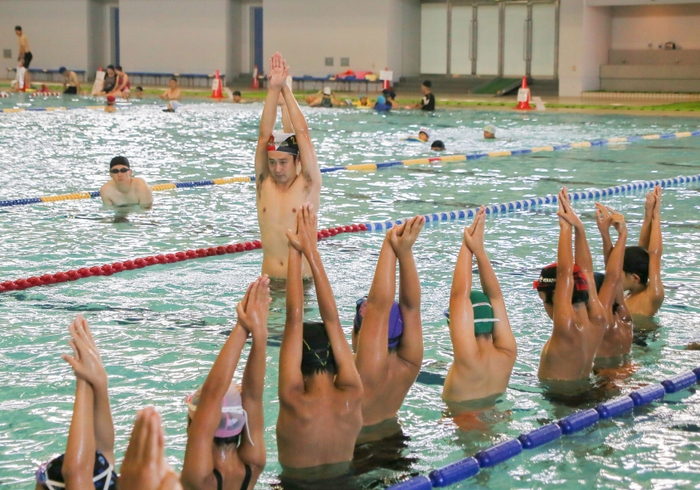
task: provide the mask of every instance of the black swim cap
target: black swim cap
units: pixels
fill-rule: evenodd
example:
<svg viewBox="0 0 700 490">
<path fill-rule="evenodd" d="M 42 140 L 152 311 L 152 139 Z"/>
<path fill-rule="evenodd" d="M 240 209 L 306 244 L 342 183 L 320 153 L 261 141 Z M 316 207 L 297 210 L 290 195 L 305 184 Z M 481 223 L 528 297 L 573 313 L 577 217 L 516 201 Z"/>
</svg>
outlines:
<svg viewBox="0 0 700 490">
<path fill-rule="evenodd" d="M 110 169 L 114 166 L 119 165 L 123 165 L 129 168 L 130 168 L 130 164 L 127 158 L 122 156 L 118 156 L 113 158 L 110 162 Z"/>
<path fill-rule="evenodd" d="M 331 345 L 325 326 L 322 322 L 303 322 L 303 342 L 301 370 L 303 375 L 311 375 L 324 372 L 335 374 L 336 370 L 335 362 Z"/>
<path fill-rule="evenodd" d="M 432 86 L 432 84 L 430 80 L 426 80 L 423 82 L 423 86 L 428 87 L 426 88 L 431 88 Z"/>
</svg>

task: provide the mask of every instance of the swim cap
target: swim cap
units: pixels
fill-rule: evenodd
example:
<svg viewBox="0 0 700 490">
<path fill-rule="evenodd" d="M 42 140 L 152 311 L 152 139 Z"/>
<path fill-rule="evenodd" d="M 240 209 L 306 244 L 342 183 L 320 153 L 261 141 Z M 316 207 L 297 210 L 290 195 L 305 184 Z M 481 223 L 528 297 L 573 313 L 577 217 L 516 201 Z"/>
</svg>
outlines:
<svg viewBox="0 0 700 490">
<path fill-rule="evenodd" d="M 331 95 L 331 88 L 329 87 L 324 87 L 323 92 L 324 95 Z"/>
<path fill-rule="evenodd" d="M 403 321 L 398 302 L 394 301 L 390 311 L 388 330 L 388 347 L 391 348 L 397 347 L 402 336 L 403 332 Z M 366 309 L 367 305 L 367 298 L 366 297 L 357 301 L 356 306 L 356 313 L 353 324 L 354 333 L 359 333 Z"/>
<path fill-rule="evenodd" d="M 474 331 L 475 335 L 492 334 L 494 325 L 494 322 L 501 321 L 494 317 L 494 313 L 489 298 L 482 292 L 478 290 L 472 290 L 470 293 L 470 302 L 471 300 L 474 316 Z M 450 319 L 450 314 L 448 309 L 444 313 L 449 325 Z"/>
<path fill-rule="evenodd" d="M 533 288 L 540 292 L 544 292 L 546 295 L 545 303 L 551 304 L 553 301 L 553 296 L 556 285 L 557 263 L 555 262 L 545 267 L 541 270 L 540 277 L 533 284 Z M 580 267 L 574 264 L 573 268 L 574 286 L 572 294 L 572 304 L 575 304 L 588 301 L 588 283 Z"/>
<path fill-rule="evenodd" d="M 359 96 L 359 100 L 360 99 L 367 97 L 367 95 L 365 94 L 360 94 Z"/>
<path fill-rule="evenodd" d="M 115 156 L 110 162 L 110 169 L 114 166 L 119 165 L 123 165 L 129 168 L 130 168 L 130 164 L 127 158 L 123 156 Z"/>
<path fill-rule="evenodd" d="M 62 466 L 64 462 L 64 455 L 60 455 L 52 460 L 41 465 L 35 474 L 37 484 L 51 490 L 65 489 L 65 482 L 62 473 Z M 93 472 L 93 481 L 95 489 L 100 490 L 114 490 L 117 488 L 118 478 L 114 471 L 114 469 L 100 451 L 96 451 Z"/>
<path fill-rule="evenodd" d="M 116 99 L 113 95 L 108 95 L 106 98 L 107 104 L 109 104 L 110 105 L 115 103 Z"/>
<path fill-rule="evenodd" d="M 386 98 L 383 96 L 378 96 L 377 99 L 377 104 L 386 104 Z"/>
<path fill-rule="evenodd" d="M 421 129 L 420 127 L 419 133 L 425 133 L 428 138 L 430 138 L 430 130 L 428 128 L 422 127 Z"/>
<path fill-rule="evenodd" d="M 322 322 L 303 322 L 302 371 L 305 374 L 309 374 L 322 371 L 328 371 L 335 372 L 335 362 L 330 340 L 326 331 L 325 326 Z"/>
<path fill-rule="evenodd" d="M 440 140 L 435 140 L 431 145 L 431 150 L 445 150 L 445 148 L 444 143 Z"/>
<path fill-rule="evenodd" d="M 494 134 L 496 133 L 496 127 L 490 124 L 485 126 L 484 126 L 483 130 L 484 132 L 488 132 Z"/>
<path fill-rule="evenodd" d="M 285 133 L 281 131 L 274 131 L 271 136 L 268 142 L 267 151 L 277 151 L 286 152 L 295 155 L 295 156 L 299 154 L 299 149 L 295 133 Z"/>
<path fill-rule="evenodd" d="M 219 425 L 214 435 L 215 438 L 227 438 L 235 436 L 241 433 L 244 426 L 247 428 L 249 441 L 253 444 L 247 425 L 247 414 L 242 405 L 242 401 L 240 392 L 236 384 L 232 381 L 222 401 L 221 417 Z M 188 415 L 193 420 L 201 395 L 202 388 L 201 387 L 193 394 L 188 396 L 185 400 L 188 407 Z"/>
<path fill-rule="evenodd" d="M 63 67 L 60 67 L 58 71 L 60 75 L 61 74 L 62 74 L 67 70 L 66 67 L 62 66 Z"/>
</svg>

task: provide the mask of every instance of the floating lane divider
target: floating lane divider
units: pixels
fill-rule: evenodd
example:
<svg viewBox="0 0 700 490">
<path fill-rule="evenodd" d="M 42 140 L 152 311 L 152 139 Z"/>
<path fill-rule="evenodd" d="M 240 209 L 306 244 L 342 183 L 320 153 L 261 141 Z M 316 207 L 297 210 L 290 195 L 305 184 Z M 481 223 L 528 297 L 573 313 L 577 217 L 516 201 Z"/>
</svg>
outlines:
<svg viewBox="0 0 700 490">
<path fill-rule="evenodd" d="M 167 254 L 136 259 L 122 263 L 108 264 L 53 274 L 46 274 L 39 277 L 33 277 L 0 283 L 0 293 L 8 291 L 23 290 L 32 287 L 75 280 L 95 275 L 110 275 L 114 273 L 150 265 L 163 264 L 204 257 L 234 253 L 261 248 L 261 241 L 256 241 Z M 667 187 L 700 181 L 700 174 L 691 176 L 683 176 L 653 181 L 629 183 L 607 188 L 569 193 L 572 200 L 596 199 L 623 193 L 627 191 L 635 191 L 652 188 L 657 185 Z M 319 240 L 343 233 L 387 230 L 404 222 L 404 218 L 391 221 L 375 222 L 339 226 L 317 231 Z M 503 214 L 509 212 L 534 208 L 539 205 L 556 203 L 557 196 L 549 195 L 543 197 L 486 206 L 486 214 Z M 471 218 L 476 214 L 478 207 L 464 210 L 425 214 L 426 222 L 443 222 Z"/>
<path fill-rule="evenodd" d="M 262 244 L 258 239 L 253 241 L 177 252 L 139 258 L 99 266 L 85 267 L 69 271 L 8 281 L 0 283 L 0 293 L 28 289 L 34 287 L 66 282 L 94 276 L 107 276 L 127 270 L 132 270 L 154 265 L 165 264 L 218 255 L 231 254 L 254 250 L 262 248 Z M 343 233 L 366 231 L 364 224 L 354 224 L 326 229 L 318 231 L 317 236 L 320 240 Z"/>
<path fill-rule="evenodd" d="M 323 173 L 328 173 L 340 171 L 367 171 L 372 172 L 380 169 L 398 166 L 422 165 L 441 162 L 445 163 L 466 161 L 484 158 L 510 156 L 514 156 L 545 151 L 557 151 L 606 145 L 650 139 L 664 139 L 700 136 L 700 131 L 658 134 L 601 139 L 561 145 L 512 150 L 506 150 L 465 155 L 452 155 L 436 157 L 392 161 L 377 163 L 367 163 L 342 166 L 326 167 L 319 169 Z M 159 184 L 151 186 L 152 191 L 164 191 L 185 188 L 203 187 L 255 181 L 255 176 L 240 176 L 227 178 Z M 93 191 L 41 197 L 6 200 L 0 200 L 0 207 L 6 207 L 59 201 L 89 199 L 99 197 L 99 191 Z M 3 112 L 21 112 L 27 110 L 63 110 L 67 108 L 38 108 L 36 109 L 4 109 Z M 99 109 L 103 106 L 91 106 L 87 109 Z"/>
<path fill-rule="evenodd" d="M 8 113 L 31 112 L 46 112 L 63 111 L 84 109 L 93 110 L 104 109 L 105 106 L 86 106 L 82 107 L 47 107 L 25 108 L 12 108 L 0 109 L 0 113 Z"/>
<path fill-rule="evenodd" d="M 693 386 L 700 381 L 700 367 L 693 370 L 682 373 L 656 384 L 650 385 L 623 396 L 601 403 L 593 409 L 578 411 L 553 423 L 545 425 L 528 433 L 523 433 L 516 439 L 510 439 L 492 446 L 474 455 L 432 471 L 428 476 L 421 475 L 389 487 L 390 490 L 427 490 L 449 486 L 475 476 L 482 468 L 488 468 L 517 456 L 525 450 L 531 450 L 558 439 L 565 435 L 574 434 L 594 425 L 600 420 L 610 419 L 630 412 L 636 407 L 646 405 L 662 398 L 667 394 L 675 393 Z"/>
</svg>

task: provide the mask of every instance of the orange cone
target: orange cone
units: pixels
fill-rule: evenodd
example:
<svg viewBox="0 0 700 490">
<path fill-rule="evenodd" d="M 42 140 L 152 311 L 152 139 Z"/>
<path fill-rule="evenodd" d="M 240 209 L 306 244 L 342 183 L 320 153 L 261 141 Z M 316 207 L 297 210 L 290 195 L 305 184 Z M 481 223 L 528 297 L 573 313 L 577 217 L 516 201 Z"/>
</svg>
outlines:
<svg viewBox="0 0 700 490">
<path fill-rule="evenodd" d="M 530 94 L 530 90 L 527 86 L 527 78 L 525 75 L 522 80 L 522 84 L 520 90 L 519 88 L 517 99 L 518 105 L 516 106 L 516 110 L 530 110 L 534 109 L 529 105 L 531 98 Z"/>
<path fill-rule="evenodd" d="M 258 89 L 260 88 L 259 84 L 258 75 L 258 66 L 256 65 L 254 66 L 253 77 L 252 88 L 254 89 Z"/>
<path fill-rule="evenodd" d="M 220 70 L 216 70 L 214 79 L 212 85 L 212 98 L 221 99 L 223 98 L 222 88 L 222 84 L 219 71 Z"/>
<path fill-rule="evenodd" d="M 383 81 L 383 90 L 386 90 L 391 89 L 391 80 L 387 79 L 386 79 L 384 80 Z M 386 73 L 387 72 L 389 71 L 387 66 L 385 69 Z"/>
</svg>

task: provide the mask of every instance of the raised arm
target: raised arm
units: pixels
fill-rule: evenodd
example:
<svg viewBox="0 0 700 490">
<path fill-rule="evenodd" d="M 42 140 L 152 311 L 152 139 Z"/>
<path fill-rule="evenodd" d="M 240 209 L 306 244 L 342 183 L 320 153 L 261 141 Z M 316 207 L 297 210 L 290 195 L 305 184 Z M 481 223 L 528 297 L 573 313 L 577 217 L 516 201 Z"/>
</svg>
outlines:
<svg viewBox="0 0 700 490">
<path fill-rule="evenodd" d="M 288 269 L 286 287 L 286 319 L 279 356 L 279 370 L 278 395 L 282 403 L 288 402 L 291 396 L 304 394 L 304 382 L 301 370 L 303 351 L 303 303 L 302 256 L 301 252 L 292 246 L 291 240 L 297 235 L 287 230 L 287 236 L 290 240 L 288 255 Z M 299 213 L 297 217 L 297 224 L 300 218 Z"/>
<path fill-rule="evenodd" d="M 455 267 L 450 297 L 449 312 L 450 319 L 449 324 L 450 335 L 453 347 L 455 364 L 464 365 L 476 361 L 479 350 L 476 341 L 474 329 L 474 315 L 470 296 L 472 281 L 472 270 L 473 254 L 466 243 L 466 236 L 476 227 L 477 217 L 471 226 L 464 229 L 464 236 Z"/>
<path fill-rule="evenodd" d="M 595 203 L 596 209 L 596 222 L 602 239 L 604 263 L 607 264 L 613 247 L 609 231 L 609 229 L 612 224 L 612 217 L 607 207 L 598 202 Z"/>
<path fill-rule="evenodd" d="M 200 398 L 189 429 L 181 477 L 184 486 L 190 488 L 199 488 L 210 487 L 214 482 L 214 461 L 211 448 L 213 439 L 221 418 L 221 402 L 230 385 L 244 345 L 249 334 L 238 322 L 232 331 L 214 363 L 201 389 Z M 244 305 L 248 304 L 252 289 L 256 281 L 248 289 L 242 301 Z"/>
<path fill-rule="evenodd" d="M 399 262 L 399 306 L 403 320 L 404 329 L 397 353 L 403 360 L 417 368 L 421 367 L 424 351 L 420 305 L 421 299 L 420 279 L 417 270 L 413 253 L 413 247 L 425 223 L 425 217 L 417 216 L 407 220 L 403 227 L 397 230 L 395 234 L 390 237 L 391 244 Z"/>
<path fill-rule="evenodd" d="M 384 378 L 388 350 L 388 324 L 392 305 L 395 298 L 396 282 L 396 255 L 389 238 L 397 233 L 397 227 L 392 227 L 386 234 L 379 256 L 373 280 L 367 299 L 367 304 L 360 331 L 357 340 L 355 363 L 365 382 L 370 379 L 377 377 Z"/>
<path fill-rule="evenodd" d="M 612 307 L 618 295 L 622 279 L 622 274 L 627 235 L 627 229 L 624 216 L 608 208 L 607 210 L 611 218 L 611 223 L 618 232 L 618 239 L 610 254 L 606 265 L 604 282 L 598 295 L 605 311 L 609 311 Z"/>
<path fill-rule="evenodd" d="M 568 195 L 565 187 L 559 192 L 558 199 L 559 209 L 557 213 L 559 217 L 560 234 L 558 244 L 556 285 L 553 300 L 553 325 L 554 331 L 562 335 L 568 335 L 569 331 L 575 324 L 575 319 L 572 302 L 574 284 L 573 269 L 572 227 L 570 223 L 570 208 L 565 205 L 568 201 Z"/>
<path fill-rule="evenodd" d="M 278 52 L 270 58 L 270 66 L 268 88 L 268 94 L 264 106 L 260 124 L 259 137 L 256 152 L 255 163 L 256 181 L 256 185 L 258 189 L 269 173 L 268 166 L 267 146 L 274 130 L 274 126 L 277 118 L 277 107 L 279 96 L 283 86 L 286 86 L 286 78 L 288 74 L 287 68 Z"/>
<path fill-rule="evenodd" d="M 652 215 L 652 221 L 650 237 L 648 249 L 649 257 L 649 266 L 648 283 L 646 292 L 655 310 L 658 310 L 663 302 L 665 293 L 661 277 L 661 258 L 663 250 L 660 213 L 661 205 L 661 190 L 658 186 L 655 190 L 656 197 Z"/>
<path fill-rule="evenodd" d="M 654 189 L 646 194 L 644 219 L 642 225 L 638 245 L 647 250 L 649 249 L 652 227 L 652 217 L 656 200 L 660 197 L 661 190 L 660 186 L 656 186 Z"/>
<path fill-rule="evenodd" d="M 242 381 L 242 404 L 247 414 L 247 421 L 252 443 L 244 436 L 238 449 L 238 454 L 243 461 L 253 467 L 253 485 L 266 465 L 266 455 L 264 437 L 264 417 L 263 396 L 266 367 L 266 350 L 268 333 L 267 326 L 267 317 L 271 300 L 269 292 L 269 279 L 266 275 L 257 280 L 250 295 L 246 309 L 239 303 L 238 310 L 239 322 L 252 335 L 252 344 Z"/>
<path fill-rule="evenodd" d="M 465 235 L 465 241 L 476 259 L 480 277 L 480 283 L 484 293 L 488 297 L 495 316 L 499 321 L 495 322 L 492 335 L 494 347 L 499 350 L 510 355 L 515 358 L 517 351 L 516 341 L 511 329 L 501 289 L 497 278 L 484 247 L 485 209 L 482 205 L 475 218 L 476 226 L 470 235 Z"/>
<path fill-rule="evenodd" d="M 302 251 L 310 266 L 314 281 L 321 317 L 330 341 L 337 368 L 337 374 L 335 380 L 335 386 L 339 389 L 350 391 L 361 391 L 362 387 L 360 378 L 354 362 L 352 351 L 342 330 L 333 292 L 323 266 L 317 246 L 317 216 L 308 201 L 300 209 L 297 222 L 298 226 L 297 235 L 289 240 L 292 246 Z"/>
</svg>

